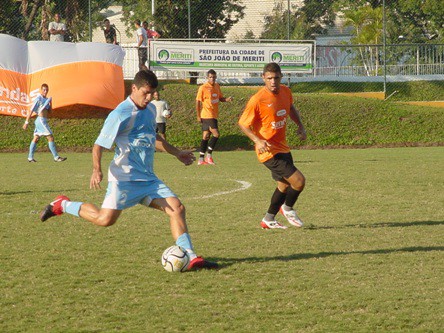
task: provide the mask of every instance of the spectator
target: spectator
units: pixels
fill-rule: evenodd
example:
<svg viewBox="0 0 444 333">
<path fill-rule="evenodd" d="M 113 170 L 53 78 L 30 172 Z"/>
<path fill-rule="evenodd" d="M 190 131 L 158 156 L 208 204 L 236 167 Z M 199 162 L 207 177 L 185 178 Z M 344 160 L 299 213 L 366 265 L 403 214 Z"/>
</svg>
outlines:
<svg viewBox="0 0 444 333">
<path fill-rule="evenodd" d="M 117 42 L 116 29 L 110 23 L 109 19 L 106 19 L 102 22 L 104 22 L 104 34 L 106 42 L 107 43 L 116 45 L 118 44 Z"/>
<path fill-rule="evenodd" d="M 66 33 L 66 26 L 64 23 L 60 22 L 60 16 L 57 12 L 54 16 L 54 21 L 49 23 L 49 27 L 48 28 L 50 36 L 50 41 L 55 41 L 62 42 L 64 41 L 64 37 Z"/>
<path fill-rule="evenodd" d="M 134 22 L 136 28 L 138 53 L 139 63 L 139 70 L 146 70 L 148 69 L 146 65 L 145 64 L 148 58 L 147 53 L 147 35 L 146 31 L 141 25 L 141 21 L 137 19 Z"/>
<path fill-rule="evenodd" d="M 142 24 L 143 28 L 146 30 L 148 41 L 150 41 L 156 39 L 160 37 L 160 34 L 154 30 L 154 27 L 152 30 L 148 28 L 148 23 L 147 21 L 143 21 Z"/>
</svg>

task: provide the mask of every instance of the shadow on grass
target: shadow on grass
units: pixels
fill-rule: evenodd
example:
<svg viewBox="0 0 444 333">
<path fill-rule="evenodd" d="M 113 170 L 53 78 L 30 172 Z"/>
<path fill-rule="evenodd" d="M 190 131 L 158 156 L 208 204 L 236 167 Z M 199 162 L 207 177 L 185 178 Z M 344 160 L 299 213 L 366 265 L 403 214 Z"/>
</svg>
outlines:
<svg viewBox="0 0 444 333">
<path fill-rule="evenodd" d="M 221 263 L 220 268 L 227 267 L 237 263 L 256 263 L 274 261 L 282 261 L 284 262 L 298 260 L 317 259 L 334 256 L 338 256 L 359 254 L 363 255 L 374 254 L 385 254 L 409 252 L 423 252 L 440 251 L 444 251 L 444 246 L 431 246 L 429 247 L 409 247 L 389 249 L 381 249 L 358 251 L 330 252 L 308 253 L 302 253 L 291 255 L 285 256 L 263 257 L 235 258 L 211 258 L 211 259 Z"/>
<path fill-rule="evenodd" d="M 0 195 L 6 195 L 4 196 L 14 195 L 23 194 L 32 193 L 32 191 L 2 191 L 1 193 L 0 191 Z"/>
<path fill-rule="evenodd" d="M 414 221 L 410 222 L 385 222 L 370 224 L 349 224 L 338 226 L 321 226 L 309 225 L 304 228 L 310 230 L 331 229 L 354 228 L 375 228 L 398 227 L 422 226 L 429 226 L 444 225 L 444 221 Z"/>
</svg>

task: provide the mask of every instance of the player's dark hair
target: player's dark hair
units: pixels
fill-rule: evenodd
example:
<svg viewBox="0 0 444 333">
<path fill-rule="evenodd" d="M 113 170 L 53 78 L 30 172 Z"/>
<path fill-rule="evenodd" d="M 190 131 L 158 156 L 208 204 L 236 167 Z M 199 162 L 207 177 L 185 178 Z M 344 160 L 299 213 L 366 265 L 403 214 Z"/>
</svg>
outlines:
<svg viewBox="0 0 444 333">
<path fill-rule="evenodd" d="M 264 66 L 263 73 L 264 75 L 267 72 L 273 73 L 277 73 L 282 74 L 280 66 L 276 63 L 272 62 L 270 63 L 269 63 Z"/>
<path fill-rule="evenodd" d="M 136 24 L 140 26 L 141 25 L 141 21 L 138 19 L 137 19 L 133 22 Z"/>
<path fill-rule="evenodd" d="M 215 71 L 216 70 L 211 69 L 209 70 L 208 70 L 207 75 L 208 77 L 211 73 L 213 75 L 217 75 Z"/>
<path fill-rule="evenodd" d="M 103 20 L 104 23 L 109 22 L 110 22 L 109 19 L 107 19 L 107 18 Z"/>
<path fill-rule="evenodd" d="M 134 78 L 133 83 L 137 88 L 141 88 L 143 86 L 149 86 L 152 88 L 157 88 L 158 84 L 158 80 L 156 75 L 155 74 L 155 73 L 150 70 L 142 70 L 137 73 L 136 74 Z"/>
<path fill-rule="evenodd" d="M 45 88 L 49 90 L 49 88 L 48 84 L 44 83 L 41 85 L 41 88 Z"/>
</svg>

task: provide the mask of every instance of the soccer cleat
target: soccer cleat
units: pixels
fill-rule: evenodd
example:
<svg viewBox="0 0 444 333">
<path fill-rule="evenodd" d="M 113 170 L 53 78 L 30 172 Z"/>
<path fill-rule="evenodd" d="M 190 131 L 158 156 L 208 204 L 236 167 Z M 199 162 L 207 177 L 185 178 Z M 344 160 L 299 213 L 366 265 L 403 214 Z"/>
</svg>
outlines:
<svg viewBox="0 0 444 333">
<path fill-rule="evenodd" d="M 54 198 L 56 199 L 44 208 L 40 215 L 40 220 L 43 222 L 50 218 L 54 216 L 63 214 L 62 206 L 61 205 L 63 200 L 70 200 L 68 197 L 61 195 Z"/>
<path fill-rule="evenodd" d="M 205 159 L 205 162 L 210 165 L 215 165 L 213 158 L 210 156 L 209 158 L 208 155 Z"/>
<path fill-rule="evenodd" d="M 207 165 L 208 163 L 207 162 L 203 160 L 199 160 L 197 164 L 200 165 Z"/>
<path fill-rule="evenodd" d="M 33 163 L 37 162 L 33 157 L 32 159 L 28 159 L 28 162 L 32 162 Z"/>
<path fill-rule="evenodd" d="M 279 212 L 286 218 L 288 222 L 294 226 L 298 227 L 302 227 L 303 226 L 303 222 L 298 216 L 294 210 L 285 211 L 281 206 Z"/>
<path fill-rule="evenodd" d="M 263 230 L 264 229 L 287 229 L 287 227 L 283 225 L 276 221 L 266 221 L 263 219 L 260 224 Z"/>
<path fill-rule="evenodd" d="M 208 261 L 199 256 L 195 258 L 189 263 L 188 270 L 208 269 L 218 269 L 219 267 L 219 265 L 217 263 Z"/>
<path fill-rule="evenodd" d="M 56 162 L 62 162 L 66 160 L 68 158 L 65 157 L 61 157 L 59 156 L 53 160 Z"/>
</svg>

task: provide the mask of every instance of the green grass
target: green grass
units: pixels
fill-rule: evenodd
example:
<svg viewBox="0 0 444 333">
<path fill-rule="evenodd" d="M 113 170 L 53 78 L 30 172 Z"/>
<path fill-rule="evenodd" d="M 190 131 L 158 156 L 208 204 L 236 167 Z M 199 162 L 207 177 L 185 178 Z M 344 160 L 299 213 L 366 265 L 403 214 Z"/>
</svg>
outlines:
<svg viewBox="0 0 444 333">
<path fill-rule="evenodd" d="M 49 153 L 37 153 L 35 164 L 26 163 L 26 154 L 2 154 L 0 160 L 1 201 L 0 246 L 0 332 L 376 332 L 439 332 L 443 330 L 443 252 L 444 222 L 442 181 L 444 177 L 444 147 L 415 148 L 318 150 L 293 151 L 295 163 L 307 178 L 307 186 L 296 205 L 307 227 L 265 231 L 259 228 L 259 222 L 267 208 L 274 186 L 268 171 L 257 162 L 253 152 L 216 152 L 216 167 L 181 166 L 177 160 L 166 154 L 156 154 L 157 173 L 181 198 L 186 207 L 190 233 L 198 253 L 221 264 L 221 270 L 176 274 L 164 272 L 159 258 L 164 249 L 173 244 L 166 217 L 160 212 L 142 207 L 128 209 L 113 227 L 101 228 L 66 214 L 39 224 L 38 211 L 58 194 L 64 193 L 74 199 L 100 204 L 105 192 L 88 190 L 91 167 L 90 154 L 70 153 L 65 163 L 53 163 Z M 203 199 L 198 197 L 239 189 L 236 179 L 252 183 L 250 189 Z M 105 164 L 113 157 L 108 153 L 104 155 Z"/>
<path fill-rule="evenodd" d="M 391 101 L 440 101 L 444 100 L 444 81 L 412 81 L 410 82 L 387 82 L 386 86 L 387 92 L 387 96 L 394 94 L 390 98 Z M 354 82 L 332 81 L 330 82 L 302 82 L 294 84 L 291 87 L 293 92 L 298 93 L 332 93 L 345 92 L 349 93 L 358 92 L 381 92 L 385 90 L 382 82 Z"/>
</svg>

